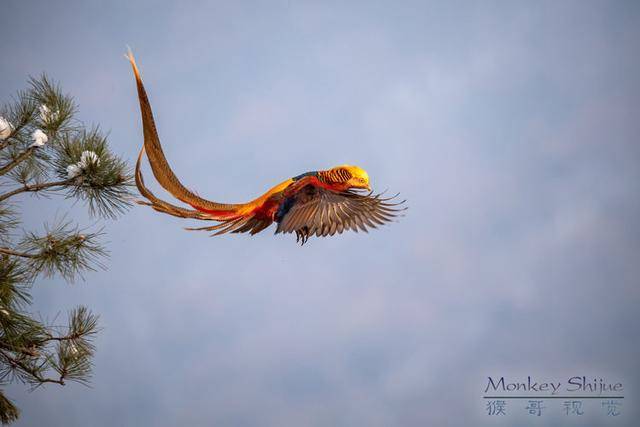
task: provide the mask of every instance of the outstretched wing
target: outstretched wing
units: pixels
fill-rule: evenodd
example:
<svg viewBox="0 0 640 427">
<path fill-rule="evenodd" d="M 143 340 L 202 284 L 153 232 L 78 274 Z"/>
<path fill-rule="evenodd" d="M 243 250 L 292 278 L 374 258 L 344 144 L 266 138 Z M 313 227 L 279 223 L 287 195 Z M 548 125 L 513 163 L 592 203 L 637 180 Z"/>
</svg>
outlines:
<svg viewBox="0 0 640 427">
<path fill-rule="evenodd" d="M 399 206 L 406 201 L 392 202 L 395 197 L 383 198 L 381 194 L 372 195 L 371 193 L 364 195 L 349 191 L 343 192 L 336 192 L 310 184 L 303 187 L 299 191 L 285 199 L 276 217 L 278 224 L 276 233 L 290 233 L 295 232 L 298 240 L 303 244 L 312 236 L 323 237 L 348 230 L 368 232 L 368 227 L 373 228 L 390 221 L 407 208 Z"/>
</svg>

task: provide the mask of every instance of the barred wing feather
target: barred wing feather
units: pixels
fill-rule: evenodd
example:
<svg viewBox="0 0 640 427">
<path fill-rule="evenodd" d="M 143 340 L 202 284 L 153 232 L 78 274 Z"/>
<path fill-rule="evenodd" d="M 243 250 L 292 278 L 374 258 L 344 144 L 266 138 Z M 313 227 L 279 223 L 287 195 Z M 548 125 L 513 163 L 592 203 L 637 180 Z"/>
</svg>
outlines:
<svg viewBox="0 0 640 427">
<path fill-rule="evenodd" d="M 307 185 L 290 198 L 290 208 L 278 219 L 279 223 L 275 233 L 296 233 L 297 239 L 303 244 L 312 236 L 323 237 L 348 230 L 368 232 L 368 228 L 373 228 L 391 221 L 407 208 L 399 206 L 406 201 L 395 202 L 391 201 L 398 195 L 384 199 L 381 194 L 372 195 L 371 193 L 365 195 L 350 191 L 342 192 L 336 192 L 312 185 Z"/>
</svg>

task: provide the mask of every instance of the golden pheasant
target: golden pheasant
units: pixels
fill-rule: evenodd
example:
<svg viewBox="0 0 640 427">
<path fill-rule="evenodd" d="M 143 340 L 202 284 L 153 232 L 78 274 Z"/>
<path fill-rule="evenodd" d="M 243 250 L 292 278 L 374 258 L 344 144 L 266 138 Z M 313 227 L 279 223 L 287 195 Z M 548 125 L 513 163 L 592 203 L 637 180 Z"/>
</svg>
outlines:
<svg viewBox="0 0 640 427">
<path fill-rule="evenodd" d="M 303 244 L 313 235 L 321 237 L 349 230 L 367 232 L 367 227 L 376 227 L 390 221 L 406 208 L 399 207 L 405 200 L 395 203 L 391 201 L 398 195 L 384 199 L 381 194 L 371 194 L 368 173 L 357 166 L 343 165 L 328 170 L 307 172 L 286 180 L 275 186 L 259 197 L 247 203 L 231 204 L 218 203 L 204 199 L 184 187 L 172 171 L 164 155 L 156 129 L 151 107 L 133 55 L 130 50 L 126 57 L 131 63 L 136 81 L 143 126 L 144 143 L 139 153 L 135 169 L 136 186 L 147 200 L 138 203 L 150 206 L 157 211 L 179 217 L 217 221 L 216 225 L 186 229 L 216 231 L 211 235 L 219 235 L 227 232 L 256 234 L 276 222 L 277 226 L 275 233 L 295 233 L 298 241 Z M 161 186 L 176 198 L 195 209 L 180 207 L 159 199 L 145 186 L 140 168 L 142 156 L 146 151 L 153 174 Z M 369 190 L 366 195 L 362 190 Z"/>
</svg>

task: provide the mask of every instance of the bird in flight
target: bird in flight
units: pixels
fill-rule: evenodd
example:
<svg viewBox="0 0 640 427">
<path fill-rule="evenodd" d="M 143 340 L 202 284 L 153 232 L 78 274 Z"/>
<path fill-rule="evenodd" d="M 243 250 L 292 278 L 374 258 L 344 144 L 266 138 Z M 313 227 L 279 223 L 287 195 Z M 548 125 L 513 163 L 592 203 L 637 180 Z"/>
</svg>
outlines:
<svg viewBox="0 0 640 427">
<path fill-rule="evenodd" d="M 131 64 L 136 81 L 143 126 L 144 143 L 139 153 L 135 169 L 136 185 L 141 195 L 148 200 L 137 203 L 150 206 L 157 211 L 178 217 L 210 221 L 216 221 L 215 225 L 186 229 L 210 231 L 214 235 L 249 232 L 252 236 L 276 222 L 277 226 L 275 233 L 295 233 L 298 242 L 303 244 L 312 236 L 323 237 L 349 230 L 366 232 L 370 229 L 394 220 L 406 207 L 401 206 L 405 201 L 393 201 L 398 195 L 386 198 L 371 192 L 368 173 L 358 166 L 342 165 L 326 170 L 307 172 L 288 179 L 278 184 L 259 197 L 246 203 L 234 204 L 219 203 L 202 198 L 185 187 L 175 175 L 165 158 L 156 128 L 150 104 L 133 54 L 130 50 L 126 56 Z M 145 185 L 141 171 L 141 160 L 146 151 L 152 171 L 159 184 L 177 199 L 193 208 L 180 207 L 157 198 Z"/>
</svg>

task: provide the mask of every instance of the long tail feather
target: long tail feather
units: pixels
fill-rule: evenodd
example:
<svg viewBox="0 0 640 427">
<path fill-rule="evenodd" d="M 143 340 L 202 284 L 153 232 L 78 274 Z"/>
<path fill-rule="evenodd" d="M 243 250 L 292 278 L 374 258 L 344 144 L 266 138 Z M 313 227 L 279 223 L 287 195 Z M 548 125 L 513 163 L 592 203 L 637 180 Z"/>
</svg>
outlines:
<svg viewBox="0 0 640 427">
<path fill-rule="evenodd" d="M 179 207 L 157 198 L 145 185 L 141 169 L 141 160 L 145 150 L 144 145 L 140 151 L 136 162 L 135 171 L 135 179 L 136 185 L 141 195 L 150 201 L 138 201 L 139 204 L 149 205 L 150 206 L 157 211 L 165 213 L 173 216 L 185 218 L 191 218 L 203 220 L 211 220 L 215 219 L 211 215 L 195 210 L 187 209 Z"/>
<path fill-rule="evenodd" d="M 147 153 L 153 174 L 162 187 L 179 200 L 190 205 L 199 210 L 223 216 L 232 216 L 238 210 L 243 208 L 246 204 L 223 204 L 203 199 L 186 188 L 175 175 L 169 165 L 163 152 L 155 124 L 151 107 L 133 54 L 130 49 L 125 57 L 130 61 L 136 81 L 142 119 L 144 139 L 144 147 Z"/>
</svg>

